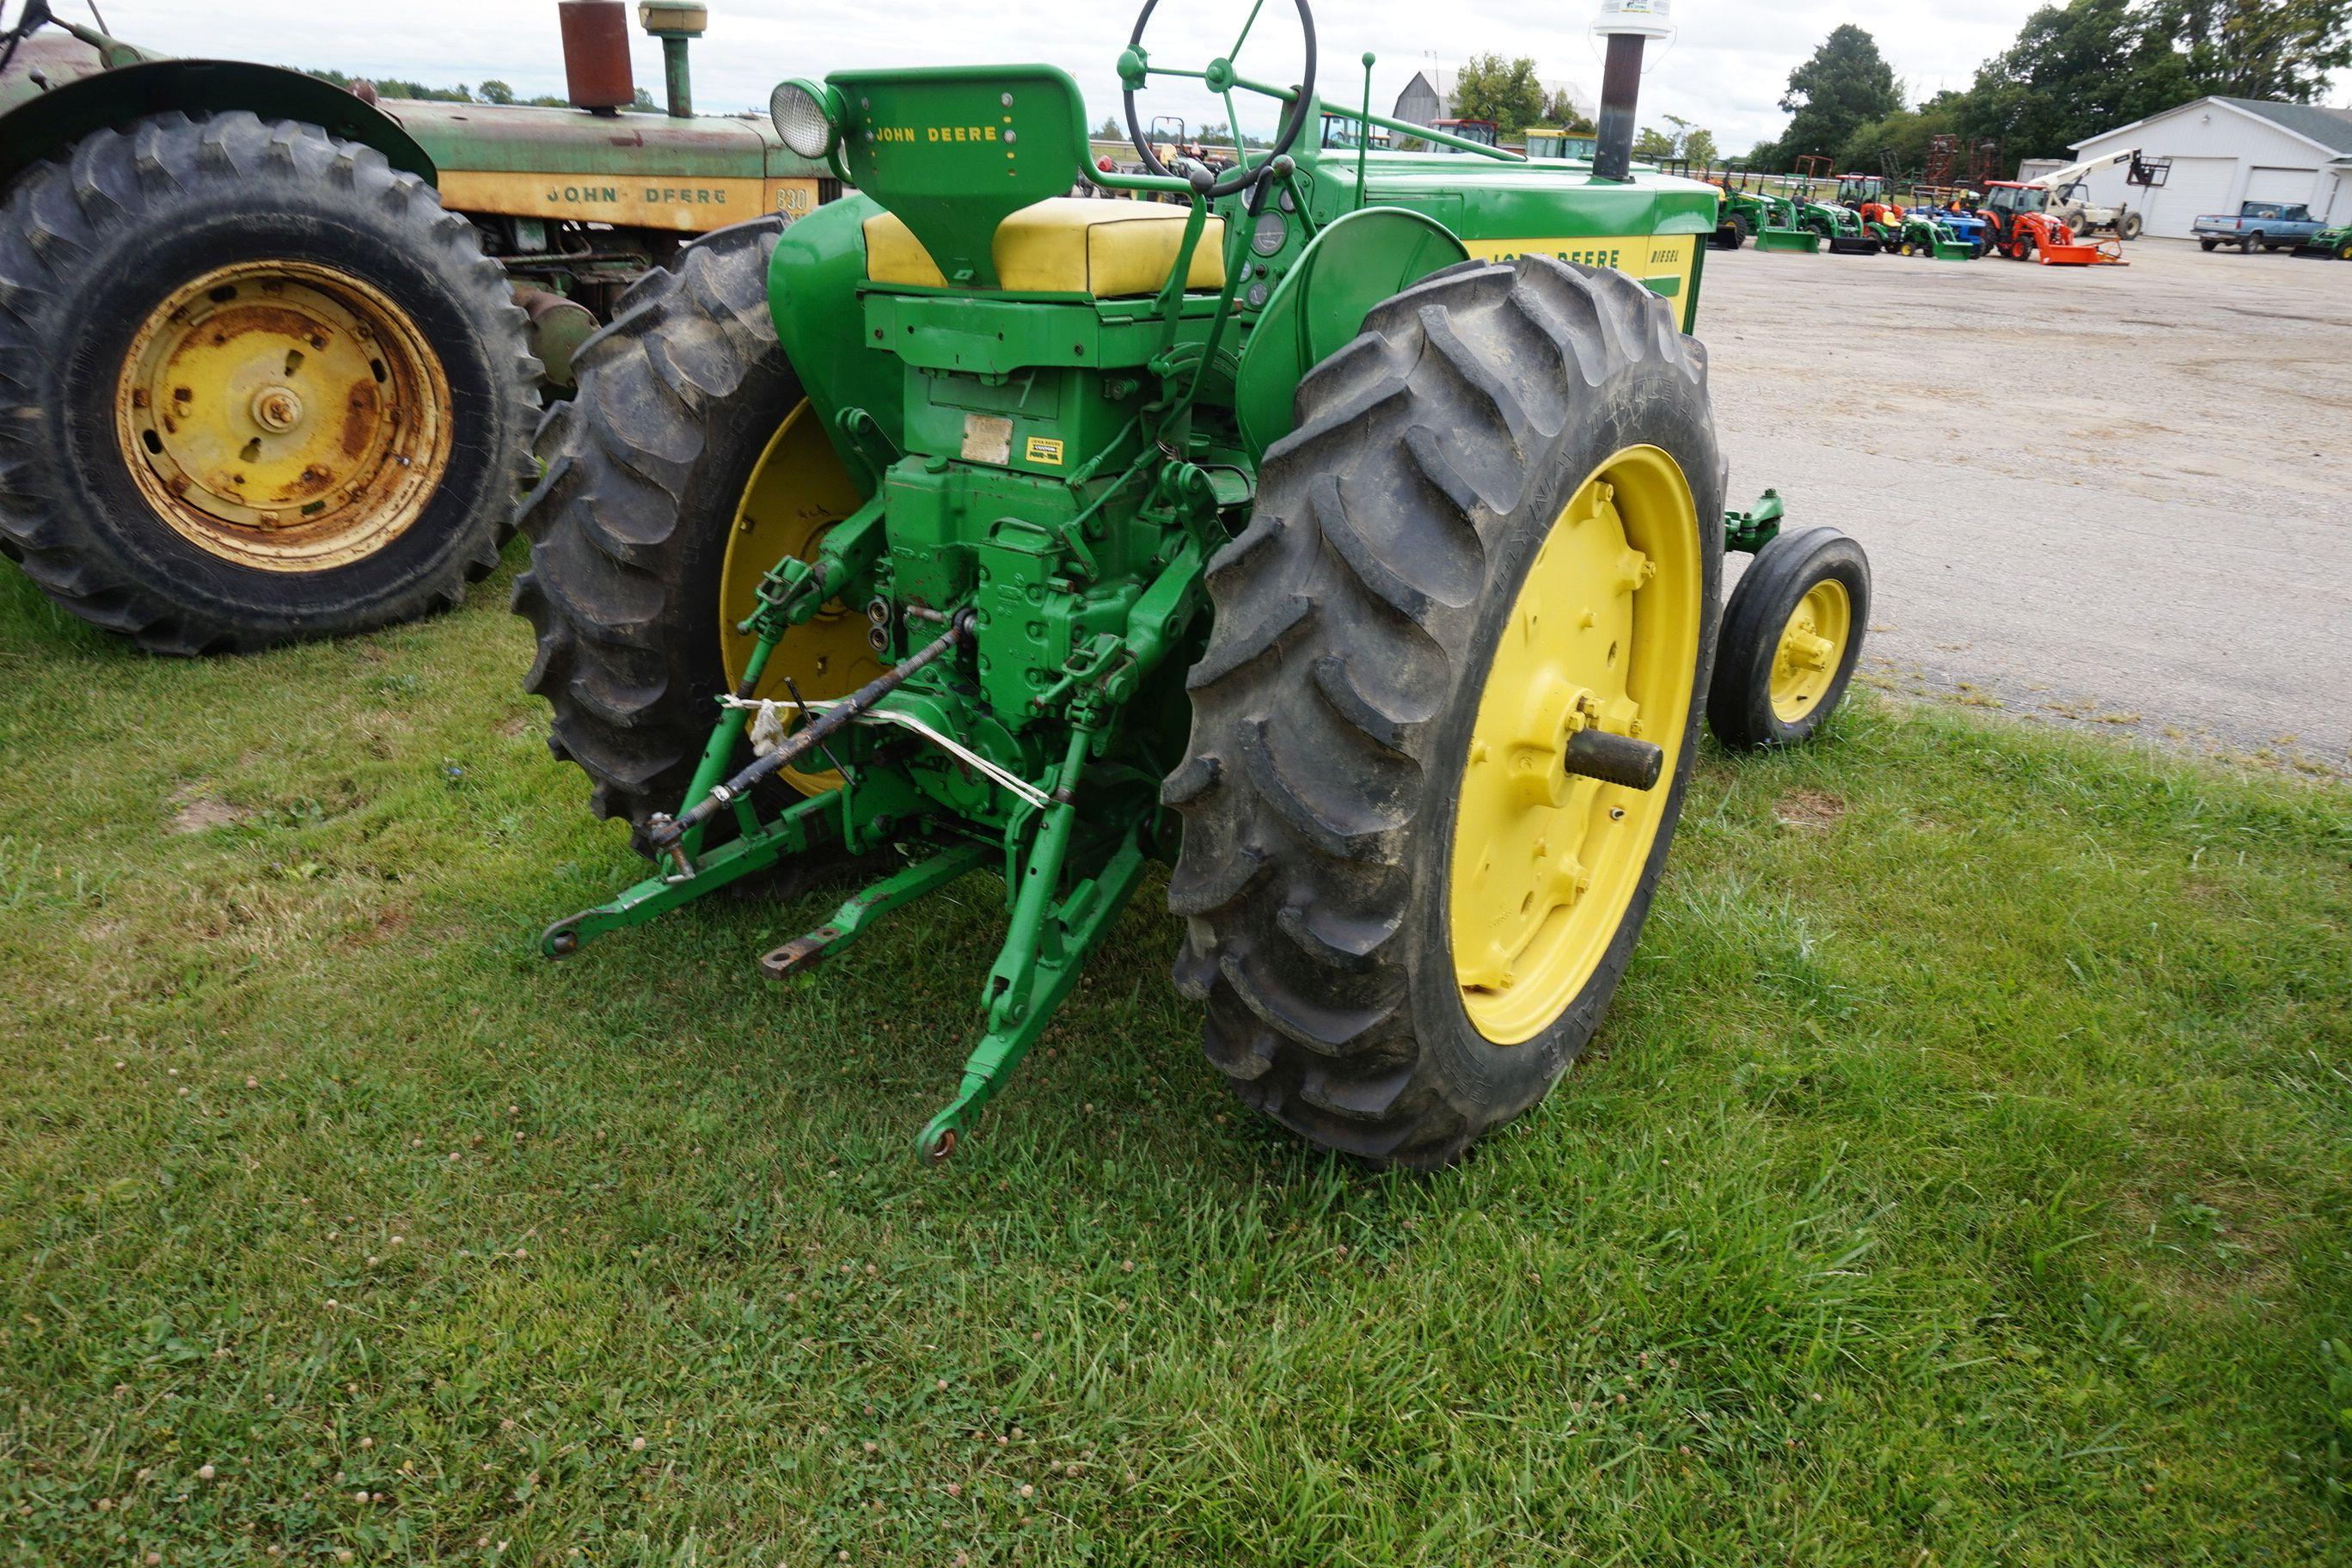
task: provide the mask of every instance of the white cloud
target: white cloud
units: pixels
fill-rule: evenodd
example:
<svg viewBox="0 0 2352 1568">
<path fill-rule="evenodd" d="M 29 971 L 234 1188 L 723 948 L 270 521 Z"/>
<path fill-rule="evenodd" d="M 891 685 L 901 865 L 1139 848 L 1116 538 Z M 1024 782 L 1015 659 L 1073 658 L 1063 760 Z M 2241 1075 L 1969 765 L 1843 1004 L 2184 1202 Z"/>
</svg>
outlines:
<svg viewBox="0 0 2352 1568">
<path fill-rule="evenodd" d="M 841 68 L 1044 59 L 1068 68 L 1085 89 L 1092 120 L 1119 111 L 1114 65 L 1133 24 L 1130 5 L 1037 0 L 1024 8 L 899 0 L 885 5 L 829 6 L 801 0 L 711 0 L 711 32 L 692 47 L 698 106 L 713 112 L 761 107 L 775 79 Z M 383 11 L 305 0 L 228 0 L 195 6 L 180 0 L 99 0 L 114 34 L 170 53 L 248 58 L 444 84 L 502 78 L 525 95 L 562 91 L 555 0 L 406 0 Z M 1852 20 L 1870 29 L 1913 97 L 1967 84 L 1979 62 L 2005 47 L 2039 0 L 1955 0 L 1867 8 L 1803 0 L 1764 8 L 1722 0 L 1680 0 L 1678 39 L 1654 54 L 1643 91 L 1643 121 L 1672 112 L 1712 130 L 1735 153 L 1779 131 L 1786 118 L 1776 106 L 1788 75 L 1836 24 Z M 1354 103 L 1362 94 L 1361 52 L 1374 51 L 1373 108 L 1383 112 L 1431 50 L 1446 70 L 1483 50 L 1534 57 L 1545 79 L 1570 79 L 1597 99 L 1599 55 L 1586 30 L 1587 6 L 1553 13 L 1518 0 L 1360 0 L 1318 9 L 1320 95 Z M 1148 39 L 1156 61 L 1197 67 L 1229 45 L 1246 6 L 1228 4 L 1164 7 Z M 1297 23 L 1282 0 L 1268 0 L 1241 60 L 1249 75 L 1286 81 L 1296 77 Z M 1146 112 L 1182 112 L 1194 123 L 1224 116 L 1213 102 L 1155 89 Z M 661 71 L 657 46 L 635 33 L 636 79 L 659 96 Z M 61 13 L 77 14 L 87 0 L 53 0 Z"/>
</svg>

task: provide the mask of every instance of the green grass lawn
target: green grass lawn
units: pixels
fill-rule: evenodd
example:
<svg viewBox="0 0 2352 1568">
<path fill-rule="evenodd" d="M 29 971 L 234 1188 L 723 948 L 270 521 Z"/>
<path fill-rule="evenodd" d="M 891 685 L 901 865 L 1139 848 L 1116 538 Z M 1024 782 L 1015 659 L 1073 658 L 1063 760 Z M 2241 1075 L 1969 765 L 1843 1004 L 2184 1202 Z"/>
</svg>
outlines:
<svg viewBox="0 0 2352 1568">
<path fill-rule="evenodd" d="M 60 616 L 0 567 L 0 1551 L 20 1563 L 2273 1563 L 2352 1557 L 2352 796 L 1876 699 L 1801 755 L 1704 760 L 1655 916 L 1599 1047 L 1540 1108 L 1438 1177 L 1380 1176 L 1312 1152 L 1229 1100 L 1166 976 L 1176 933 L 1153 878 L 1049 1038 L 945 1172 L 918 1167 L 908 1141 L 950 1092 L 1000 918 L 998 884 L 973 877 L 787 990 L 757 976 L 756 954 L 820 919 L 840 894 L 708 903 L 550 966 L 535 933 L 638 874 L 618 828 L 587 820 L 583 779 L 547 758 L 542 709 L 518 689 L 530 640 L 493 584 L 459 616 L 370 639 L 203 665 L 142 659 Z"/>
</svg>

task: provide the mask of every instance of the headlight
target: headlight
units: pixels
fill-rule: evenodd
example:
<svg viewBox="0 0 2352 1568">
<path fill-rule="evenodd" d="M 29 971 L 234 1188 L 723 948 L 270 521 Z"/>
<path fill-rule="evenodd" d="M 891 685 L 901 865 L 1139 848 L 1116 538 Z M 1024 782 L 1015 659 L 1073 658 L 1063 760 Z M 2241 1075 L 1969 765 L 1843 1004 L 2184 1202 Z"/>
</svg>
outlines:
<svg viewBox="0 0 2352 1568">
<path fill-rule="evenodd" d="M 832 153 L 837 140 L 838 125 L 833 108 L 836 100 L 827 88 L 795 79 L 780 83 L 772 90 L 770 102 L 771 118 L 782 140 L 793 153 L 810 160 L 823 159 Z"/>
</svg>

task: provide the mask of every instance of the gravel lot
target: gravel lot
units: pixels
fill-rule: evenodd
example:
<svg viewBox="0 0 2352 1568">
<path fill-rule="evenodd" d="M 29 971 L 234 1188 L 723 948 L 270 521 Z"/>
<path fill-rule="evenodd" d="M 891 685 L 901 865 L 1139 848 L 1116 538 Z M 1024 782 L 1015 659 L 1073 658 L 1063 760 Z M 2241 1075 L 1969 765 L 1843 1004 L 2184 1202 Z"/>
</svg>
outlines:
<svg viewBox="0 0 2352 1568">
<path fill-rule="evenodd" d="M 1833 522 L 1864 542 L 1873 556 L 1876 601 L 1865 674 L 1874 684 L 1993 706 L 2022 715 L 2352 777 L 2352 265 L 2290 255 L 2203 254 L 2189 241 L 2141 240 L 2125 247 L 2129 268 L 2058 268 L 1989 258 L 1970 263 L 1802 254 L 1709 253 L 1701 319 L 1738 507 L 1769 483 L 1788 498 L 1792 523 Z"/>
</svg>

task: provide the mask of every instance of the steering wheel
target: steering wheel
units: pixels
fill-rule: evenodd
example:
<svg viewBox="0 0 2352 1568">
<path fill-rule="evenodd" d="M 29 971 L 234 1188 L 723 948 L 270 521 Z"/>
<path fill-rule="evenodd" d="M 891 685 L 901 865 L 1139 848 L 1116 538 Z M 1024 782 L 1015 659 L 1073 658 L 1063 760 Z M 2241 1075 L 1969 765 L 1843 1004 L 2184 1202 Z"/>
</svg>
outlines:
<svg viewBox="0 0 2352 1568">
<path fill-rule="evenodd" d="M 0 0 L 0 68 L 4 68 L 14 57 L 22 39 L 53 20 L 47 0 L 23 0 L 16 21 L 12 25 L 6 23 L 5 15 L 5 0 Z"/>
<path fill-rule="evenodd" d="M 1162 163 L 1139 123 L 1136 95 L 1151 71 L 1142 38 L 1159 0 L 1144 0 L 1128 47 L 1118 61 L 1126 119 L 1131 140 L 1147 171 L 1159 176 L 1189 178 L 1197 193 L 1211 199 L 1230 195 L 1262 183 L 1270 174 L 1274 162 L 1292 148 L 1315 102 L 1316 35 L 1308 0 L 1295 0 L 1306 47 L 1303 73 L 1273 144 L 1253 163 L 1237 122 L 1230 124 L 1236 153 L 1236 167 L 1203 182 L 1204 169 L 1181 177 Z M 1161 74 L 1196 76 L 1211 92 L 1226 99 L 1235 85 L 1264 92 L 1270 90 L 1236 76 L 1233 64 L 1256 16 L 1255 5 L 1231 51 L 1199 72 L 1167 70 Z"/>
</svg>

